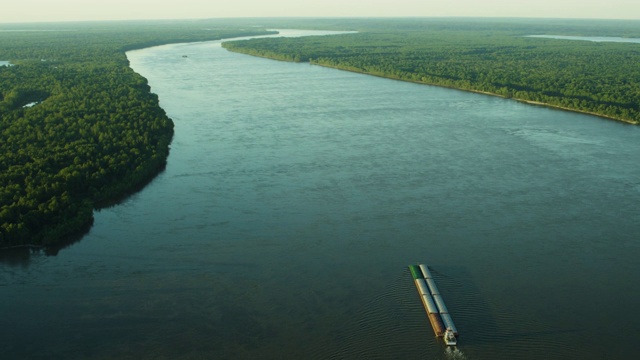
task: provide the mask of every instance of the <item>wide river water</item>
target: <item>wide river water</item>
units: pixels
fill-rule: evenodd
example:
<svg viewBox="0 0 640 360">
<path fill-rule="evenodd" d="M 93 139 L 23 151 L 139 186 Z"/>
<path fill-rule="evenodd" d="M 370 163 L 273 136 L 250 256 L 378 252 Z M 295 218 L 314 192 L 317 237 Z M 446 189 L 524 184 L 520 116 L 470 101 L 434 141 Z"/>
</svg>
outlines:
<svg viewBox="0 0 640 360">
<path fill-rule="evenodd" d="M 215 42 L 161 46 L 127 53 L 132 67 L 146 78 L 177 127 L 166 170 L 144 189 L 118 205 L 98 212 L 90 234 L 54 256 L 24 253 L 0 257 L 0 346 L 3 359 L 352 359 L 636 359 L 640 354 L 640 165 L 640 128 L 596 117 L 529 105 L 496 97 L 391 80 L 304 64 L 274 61 L 228 52 Z M 461 336 L 455 352 L 435 338 L 406 265 L 428 263 Z"/>
</svg>

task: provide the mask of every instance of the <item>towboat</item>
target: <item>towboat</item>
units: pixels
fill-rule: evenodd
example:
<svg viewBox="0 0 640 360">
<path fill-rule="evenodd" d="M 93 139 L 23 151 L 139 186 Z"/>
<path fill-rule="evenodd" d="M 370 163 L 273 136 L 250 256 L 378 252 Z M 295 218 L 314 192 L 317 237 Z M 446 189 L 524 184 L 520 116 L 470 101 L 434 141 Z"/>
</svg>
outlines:
<svg viewBox="0 0 640 360">
<path fill-rule="evenodd" d="M 443 338 L 446 345 L 450 346 L 454 346 L 457 345 L 457 340 L 453 331 L 451 328 L 447 328 L 445 331 Z"/>
</svg>

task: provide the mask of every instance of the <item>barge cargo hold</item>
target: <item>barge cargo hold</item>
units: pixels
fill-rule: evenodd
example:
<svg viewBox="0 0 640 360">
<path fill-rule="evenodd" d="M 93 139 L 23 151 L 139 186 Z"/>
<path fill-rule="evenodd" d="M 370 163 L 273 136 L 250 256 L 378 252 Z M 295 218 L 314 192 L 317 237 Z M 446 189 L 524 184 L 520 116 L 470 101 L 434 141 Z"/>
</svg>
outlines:
<svg viewBox="0 0 640 360">
<path fill-rule="evenodd" d="M 451 346 L 457 344 L 456 336 L 458 336 L 458 332 L 448 311 L 432 276 L 426 265 L 422 264 L 418 265 L 410 265 L 409 268 L 415 284 L 435 334 L 438 337 L 442 337 L 446 344 Z"/>
</svg>

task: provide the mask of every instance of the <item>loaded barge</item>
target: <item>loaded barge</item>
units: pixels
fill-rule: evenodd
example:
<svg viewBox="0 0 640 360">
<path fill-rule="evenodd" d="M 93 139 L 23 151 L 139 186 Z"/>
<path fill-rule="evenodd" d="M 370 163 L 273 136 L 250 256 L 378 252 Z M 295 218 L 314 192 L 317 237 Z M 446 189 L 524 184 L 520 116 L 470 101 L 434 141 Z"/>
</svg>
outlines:
<svg viewBox="0 0 640 360">
<path fill-rule="evenodd" d="M 457 340 L 458 332 L 452 320 L 431 274 L 426 265 L 421 264 L 419 265 L 411 265 L 409 268 L 433 329 L 436 337 L 442 337 L 446 345 L 457 345 Z"/>
</svg>

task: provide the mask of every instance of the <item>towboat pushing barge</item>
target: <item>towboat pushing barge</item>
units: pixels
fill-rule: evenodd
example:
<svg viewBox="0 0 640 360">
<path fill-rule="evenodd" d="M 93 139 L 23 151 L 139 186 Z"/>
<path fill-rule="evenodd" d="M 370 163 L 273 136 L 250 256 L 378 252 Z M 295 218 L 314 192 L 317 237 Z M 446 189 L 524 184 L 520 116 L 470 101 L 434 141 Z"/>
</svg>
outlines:
<svg viewBox="0 0 640 360">
<path fill-rule="evenodd" d="M 437 287 L 436 286 L 431 274 L 426 265 L 421 264 L 419 265 L 413 265 L 409 266 L 413 278 L 417 289 L 422 301 L 435 334 L 438 337 L 442 337 L 446 345 L 451 346 L 457 345 L 457 340 L 458 332 L 451 318 Z"/>
<path fill-rule="evenodd" d="M 444 341 L 446 345 L 451 346 L 457 345 L 457 339 L 455 335 L 451 329 L 449 328 L 447 328 L 443 337 Z"/>
</svg>

